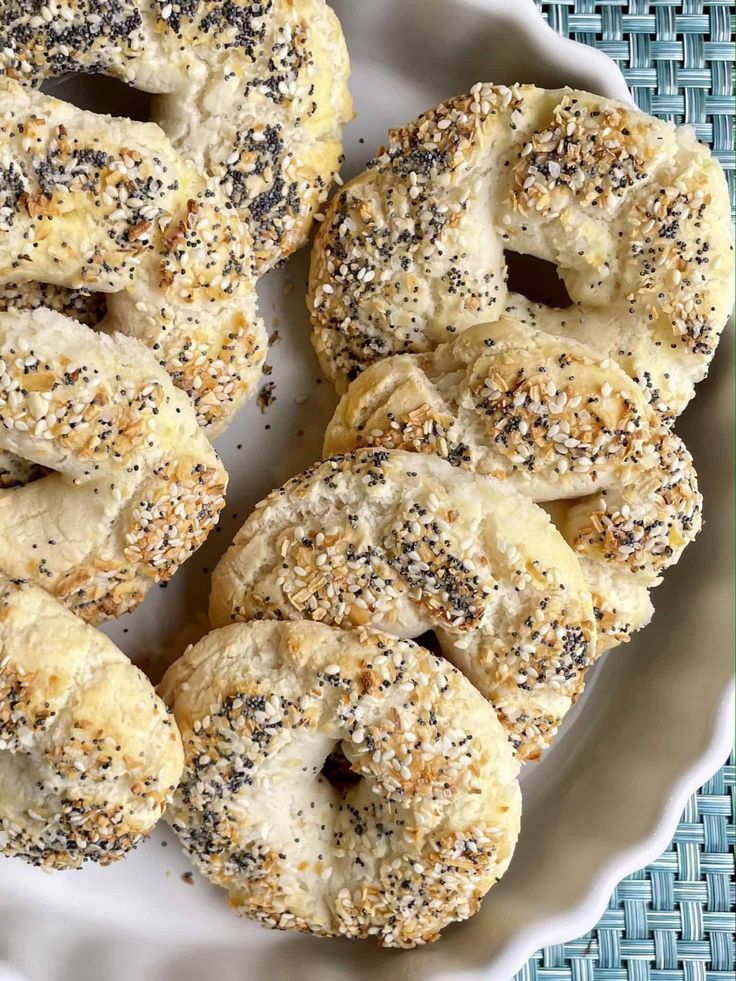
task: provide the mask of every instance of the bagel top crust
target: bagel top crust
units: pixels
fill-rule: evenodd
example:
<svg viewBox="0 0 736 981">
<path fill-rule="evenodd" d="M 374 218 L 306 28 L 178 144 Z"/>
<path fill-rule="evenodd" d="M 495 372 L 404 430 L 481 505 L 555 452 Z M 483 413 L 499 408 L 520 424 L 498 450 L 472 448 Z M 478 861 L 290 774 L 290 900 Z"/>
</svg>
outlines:
<svg viewBox="0 0 736 981">
<path fill-rule="evenodd" d="M 585 672 L 597 655 L 593 605 L 577 559 L 539 506 L 506 491 L 500 483 L 450 466 L 443 459 L 400 451 L 363 450 L 319 463 L 271 493 L 245 522 L 213 574 L 210 616 L 215 627 L 236 619 L 310 619 L 347 628 L 366 624 L 400 637 L 415 637 L 434 629 L 444 652 L 492 702 L 523 758 L 535 756 L 548 741 L 584 684 Z"/>
<path fill-rule="evenodd" d="M 391 354 L 428 351 L 474 323 L 496 319 L 509 310 L 534 327 L 588 343 L 599 355 L 613 358 L 644 387 L 650 402 L 667 417 L 681 413 L 706 370 L 730 310 L 733 288 L 728 193 L 722 169 L 686 127 L 676 128 L 624 105 L 580 91 L 539 89 L 532 86 L 495 87 L 478 83 L 469 94 L 441 104 L 402 129 L 394 130 L 367 170 L 342 187 L 329 206 L 313 250 L 309 296 L 315 346 L 323 367 L 341 392 L 369 364 Z M 507 290 L 504 248 L 555 262 L 573 305 L 565 310 L 534 304 Z"/>
<path fill-rule="evenodd" d="M 83 623 L 42 590 L 25 582 L 0 577 L 0 854 L 19 857 L 47 869 L 77 868 L 87 860 L 106 865 L 120 858 L 151 831 L 173 793 L 182 772 L 183 754 L 178 730 L 143 673 L 130 663 L 107 637 Z"/>
<path fill-rule="evenodd" d="M 600 556 L 650 584 L 675 561 L 700 528 L 701 497 L 692 460 L 681 440 L 664 425 L 637 385 L 613 361 L 597 358 L 587 347 L 562 341 L 505 317 L 489 324 L 478 324 L 428 354 L 395 356 L 370 366 L 351 385 L 325 431 L 324 456 L 348 453 L 365 446 L 436 454 L 457 466 L 490 476 L 537 502 L 570 501 L 571 510 L 587 518 L 591 511 L 616 515 L 619 535 L 612 526 L 595 529 L 607 545 Z M 599 536 L 583 521 L 575 534 L 582 552 Z M 595 507 L 589 494 L 604 503 Z"/>
<path fill-rule="evenodd" d="M 0 69 L 17 80 L 37 85 L 45 79 L 75 72 L 105 73 L 158 96 L 153 103 L 153 119 L 161 124 L 178 150 L 216 180 L 250 228 L 255 247 L 255 263 L 260 271 L 273 265 L 303 243 L 317 209 L 326 196 L 341 159 L 341 129 L 351 119 L 352 107 L 347 87 L 349 61 L 339 22 L 324 0 L 116 0 L 23 0 L 4 4 L 0 12 Z"/>
<path fill-rule="evenodd" d="M 108 314 L 100 328 L 133 334 L 145 341 L 195 406 L 200 423 L 216 434 L 255 387 L 266 352 L 265 330 L 256 313 L 251 241 L 247 230 L 213 179 L 206 180 L 192 163 L 184 160 L 157 125 L 101 116 L 25 88 L 10 79 L 0 77 L 0 176 L 0 268 L 1 300 L 7 308 L 36 307 L 49 302 L 69 315 L 86 314 L 84 290 L 108 294 Z M 35 281 L 74 288 L 71 294 L 40 288 Z"/>
<path fill-rule="evenodd" d="M 359 447 L 395 448 L 442 457 L 453 465 L 501 480 L 510 491 L 546 504 L 557 527 L 578 554 L 595 600 L 600 650 L 629 638 L 632 632 L 647 623 L 652 612 L 647 590 L 660 582 L 660 575 L 678 559 L 700 530 L 702 502 L 693 463 L 684 445 L 647 401 L 644 392 L 613 360 L 597 357 L 591 348 L 535 330 L 509 317 L 472 327 L 428 353 L 395 355 L 367 367 L 350 385 L 325 432 L 324 456 L 353 451 Z"/>
<path fill-rule="evenodd" d="M 589 347 L 554 337 L 504 315 L 499 320 L 472 326 L 453 339 L 424 354 L 394 356 L 375 363 L 359 375 L 342 398 L 325 432 L 324 456 L 350 452 L 363 445 L 434 453 L 462 467 L 503 480 L 537 502 L 578 497 L 608 487 L 619 470 L 653 466 L 652 445 L 664 427 L 639 386 L 612 361 L 598 357 Z"/>
<path fill-rule="evenodd" d="M 22 486 L 0 491 L 0 571 L 17 578 L 32 580 L 93 622 L 134 609 L 154 582 L 167 580 L 207 537 L 222 510 L 227 477 L 220 460 L 197 422 L 192 406 L 141 342 L 123 335 L 105 336 L 45 308 L 26 313 L 0 313 L 0 448 L 55 472 Z"/>
<path fill-rule="evenodd" d="M 518 835 L 520 804 L 518 767 L 501 725 L 478 692 L 447 662 L 412 643 L 366 629 L 344 631 L 308 621 L 270 622 L 237 623 L 211 632 L 170 668 L 159 688 L 181 728 L 186 757 L 185 774 L 166 817 L 203 874 L 228 890 L 232 908 L 269 926 L 331 936 L 372 937 L 385 946 L 409 947 L 432 941 L 449 922 L 467 918 L 508 865 Z M 341 787 L 330 783 L 323 766 L 339 751 L 349 780 Z"/>
</svg>

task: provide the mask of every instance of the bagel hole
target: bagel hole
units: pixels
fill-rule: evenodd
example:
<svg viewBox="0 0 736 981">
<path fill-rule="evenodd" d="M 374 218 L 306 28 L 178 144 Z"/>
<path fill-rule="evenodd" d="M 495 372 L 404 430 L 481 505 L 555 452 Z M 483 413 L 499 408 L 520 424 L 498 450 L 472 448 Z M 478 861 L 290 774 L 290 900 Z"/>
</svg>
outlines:
<svg viewBox="0 0 736 981">
<path fill-rule="evenodd" d="M 68 290 L 68 304 L 67 313 L 87 326 L 94 328 L 102 322 L 107 313 L 107 299 L 105 294 L 101 292 L 90 292 L 82 295 L 82 291 Z"/>
<path fill-rule="evenodd" d="M 507 273 L 507 285 L 509 290 L 522 295 L 533 302 L 557 309 L 567 309 L 573 305 L 565 285 L 558 272 L 558 267 L 552 262 L 529 255 L 504 250 Z"/>
<path fill-rule="evenodd" d="M 352 770 L 349 762 L 342 749 L 342 744 L 338 743 L 325 760 L 320 772 L 322 777 L 336 790 L 341 793 L 349 791 L 362 780 L 362 776 Z"/>
<path fill-rule="evenodd" d="M 429 651 L 437 657 L 444 659 L 444 655 L 441 648 L 436 635 L 433 631 L 428 631 L 413 639 L 415 643 Z"/>
<path fill-rule="evenodd" d="M 44 93 L 72 104 L 80 109 L 145 122 L 150 120 L 152 95 L 133 88 L 120 80 L 101 74 L 71 74 L 46 80 L 40 88 Z"/>
<path fill-rule="evenodd" d="M 49 475 L 52 471 L 43 466 L 13 455 L 0 451 L 0 490 L 7 490 L 27 485 Z"/>
</svg>

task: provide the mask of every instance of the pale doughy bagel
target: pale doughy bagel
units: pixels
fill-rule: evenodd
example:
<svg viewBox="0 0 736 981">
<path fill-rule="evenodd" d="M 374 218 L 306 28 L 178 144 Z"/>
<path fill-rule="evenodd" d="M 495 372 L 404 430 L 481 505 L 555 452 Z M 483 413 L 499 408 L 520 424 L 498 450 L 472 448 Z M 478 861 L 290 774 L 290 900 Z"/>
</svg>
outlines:
<svg viewBox="0 0 736 981">
<path fill-rule="evenodd" d="M 107 293 L 108 314 L 101 327 L 137 336 L 148 344 L 179 386 L 192 398 L 200 423 L 216 433 L 254 390 L 267 347 L 264 328 L 256 314 L 251 241 L 247 231 L 216 182 L 206 179 L 174 150 L 158 126 L 93 114 L 26 88 L 7 78 L 0 80 L 0 204 L 0 283 L 6 288 L 0 299 L 6 307 L 34 308 L 45 305 L 89 321 L 95 317 L 94 299 L 84 291 Z M 72 295 L 59 287 L 74 287 Z"/>
<path fill-rule="evenodd" d="M 83 623 L 42 590 L 25 582 L 0 578 L 0 854 L 18 857 L 47 869 L 77 868 L 87 860 L 106 865 L 120 858 L 151 831 L 173 793 L 182 773 L 183 757 L 180 735 L 146 677 L 102 634 Z"/>
<path fill-rule="evenodd" d="M 350 64 L 338 19 L 323 0 L 143 0 L 32 0 L 21 3 L 4 3 L 0 12 L 0 69 L 19 80 L 36 85 L 50 77 L 79 72 L 102 73 L 119 78 L 139 89 L 157 94 L 152 107 L 153 120 L 161 124 L 176 148 L 222 188 L 229 208 L 235 208 L 250 227 L 260 270 L 274 264 L 304 243 L 314 214 L 327 194 L 341 158 L 341 130 L 353 113 L 347 85 Z"/>
<path fill-rule="evenodd" d="M 579 91 L 478 85 L 468 94 L 431 109 L 405 128 L 392 131 L 371 167 L 340 190 L 330 205 L 313 251 L 310 294 L 315 343 L 323 368 L 341 392 L 369 364 L 392 354 L 428 351 L 475 323 L 491 321 L 510 311 L 536 328 L 587 343 L 600 355 L 612 358 L 646 390 L 649 401 L 667 417 L 681 412 L 707 368 L 733 303 L 733 269 L 727 186 L 719 165 L 686 127 L 677 128 L 624 105 Z M 507 291 L 504 249 L 555 262 L 573 305 L 567 309 L 545 308 Z"/>
<path fill-rule="evenodd" d="M 0 571 L 12 577 L 32 580 L 88 620 L 95 621 L 134 609 L 154 582 L 167 580 L 209 534 L 224 504 L 225 470 L 197 422 L 191 405 L 140 341 L 120 335 L 106 336 L 44 308 L 31 313 L 0 313 L 0 449 L 57 472 L 22 486 L 0 491 Z"/>
<path fill-rule="evenodd" d="M 536 331 L 507 317 L 494 323 L 472 327 L 450 342 L 425 355 L 397 355 L 370 366 L 351 384 L 328 427 L 324 447 L 325 457 L 369 446 L 434 454 L 458 466 L 500 479 L 513 491 L 538 502 L 555 502 L 549 509 L 557 526 L 578 553 L 592 592 L 598 626 L 598 649 L 603 650 L 625 640 L 651 618 L 649 590 L 700 530 L 702 501 L 692 460 L 681 440 L 665 427 L 637 384 L 612 361 L 599 359 L 589 348 Z"/>
<path fill-rule="evenodd" d="M 326 936 L 373 937 L 384 946 L 410 947 L 435 940 L 447 923 L 468 918 L 510 862 L 518 833 L 521 800 L 517 779 L 518 765 L 500 724 L 479 693 L 453 666 L 412 643 L 367 630 L 340 631 L 314 622 L 233 624 L 210 633 L 170 668 L 160 688 L 182 730 L 186 761 L 184 778 L 166 815 L 191 858 L 208 878 L 227 889 L 233 910 L 271 927 L 303 931 Z M 342 786 L 330 783 L 324 763 L 342 771 Z"/>
<path fill-rule="evenodd" d="M 263 500 L 248 518 L 214 572 L 210 612 L 213 625 L 260 618 L 310 619 L 345 627 L 368 625 L 406 639 L 434 629 L 443 651 L 491 701 L 522 758 L 537 756 L 582 688 L 586 670 L 596 656 L 593 604 L 576 558 L 541 508 L 509 492 L 499 483 L 452 467 L 444 460 L 401 451 L 368 451 L 331 459 L 294 478 Z"/>
</svg>

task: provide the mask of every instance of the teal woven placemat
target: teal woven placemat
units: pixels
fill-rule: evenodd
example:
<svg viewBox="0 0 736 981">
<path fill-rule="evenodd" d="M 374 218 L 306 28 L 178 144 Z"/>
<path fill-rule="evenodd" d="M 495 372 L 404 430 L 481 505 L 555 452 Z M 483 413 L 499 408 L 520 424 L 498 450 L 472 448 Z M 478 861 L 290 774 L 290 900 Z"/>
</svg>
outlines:
<svg viewBox="0 0 736 981">
<path fill-rule="evenodd" d="M 624 879 L 613 892 L 605 912 L 593 930 L 579 939 L 539 950 L 516 976 L 515 981 L 712 981 L 733 981 L 735 974 L 734 932 L 736 928 L 734 874 L 734 846 L 736 842 L 734 823 L 734 756 L 730 761 L 689 800 L 669 848 L 650 865 Z"/>
<path fill-rule="evenodd" d="M 734 757 L 689 800 L 670 846 L 657 861 L 624 879 L 612 893 L 607 909 L 594 929 L 580 939 L 539 950 L 516 976 L 515 981 L 736 981 L 734 857 Z M 710 146 L 727 173 L 734 203 L 734 115 L 736 108 L 733 86 L 735 8 L 732 0 L 548 0 L 536 0 L 552 27 L 563 35 L 600 48 L 619 65 L 638 105 L 649 113 L 676 122 L 693 124 L 699 139 Z"/>
</svg>

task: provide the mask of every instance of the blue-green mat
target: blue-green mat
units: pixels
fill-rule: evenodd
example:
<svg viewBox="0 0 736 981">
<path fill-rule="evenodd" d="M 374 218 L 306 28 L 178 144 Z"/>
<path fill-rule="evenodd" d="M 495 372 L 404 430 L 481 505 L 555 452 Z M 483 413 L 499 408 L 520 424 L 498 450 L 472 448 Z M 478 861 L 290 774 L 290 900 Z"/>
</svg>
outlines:
<svg viewBox="0 0 736 981">
<path fill-rule="evenodd" d="M 734 804 L 734 757 L 689 800 L 669 848 L 653 863 L 623 880 L 612 893 L 608 907 L 594 929 L 579 939 L 539 950 L 516 976 L 515 981 L 713 981 L 733 981 L 735 964 L 734 933 L 736 929 L 734 873 Z"/>
<path fill-rule="evenodd" d="M 517 975 L 515 981 L 736 981 L 734 857 L 734 757 L 689 800 L 670 846 L 657 861 L 624 879 L 615 890 L 597 927 L 581 938 L 538 951 Z M 672 122 L 693 124 L 699 139 L 711 146 L 727 173 L 733 196 L 735 159 L 733 136 L 736 102 L 733 85 L 735 6 L 732 0 L 547 0 L 536 0 L 552 27 L 563 35 L 600 48 L 619 65 L 640 108 Z"/>
</svg>

